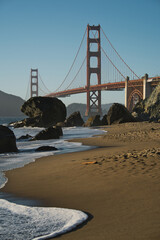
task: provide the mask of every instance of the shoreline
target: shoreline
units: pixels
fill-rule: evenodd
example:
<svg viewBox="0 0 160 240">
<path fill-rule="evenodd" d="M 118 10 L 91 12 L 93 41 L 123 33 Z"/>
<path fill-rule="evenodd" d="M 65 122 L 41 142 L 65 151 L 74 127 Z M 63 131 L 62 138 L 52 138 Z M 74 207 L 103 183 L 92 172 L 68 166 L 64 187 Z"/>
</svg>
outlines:
<svg viewBox="0 0 160 240">
<path fill-rule="evenodd" d="M 159 171 L 160 167 L 159 160 L 159 155 L 152 149 L 157 149 L 160 145 L 160 123 L 127 123 L 125 124 L 107 126 L 107 134 L 90 138 L 82 139 L 74 139 L 74 142 L 82 142 L 82 144 L 91 146 L 95 145 L 99 147 L 88 151 L 43 157 L 28 165 L 23 168 L 7 171 L 6 175 L 9 180 L 1 192 L 11 193 L 19 197 L 39 200 L 43 202 L 44 206 L 53 207 L 62 207 L 81 210 L 85 212 L 89 212 L 93 216 L 92 220 L 88 222 L 81 228 L 60 236 L 63 239 L 84 239 L 88 240 L 109 239 L 127 239 L 140 240 L 159 239 L 160 235 L 160 208 L 159 204 L 160 198 L 159 194 L 160 186 L 160 181 Z"/>
</svg>

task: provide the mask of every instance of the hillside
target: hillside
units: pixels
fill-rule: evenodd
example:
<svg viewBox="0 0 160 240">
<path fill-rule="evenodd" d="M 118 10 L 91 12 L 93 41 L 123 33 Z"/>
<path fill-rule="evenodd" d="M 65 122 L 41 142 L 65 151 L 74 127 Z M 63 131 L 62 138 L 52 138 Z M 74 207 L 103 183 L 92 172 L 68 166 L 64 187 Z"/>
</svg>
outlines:
<svg viewBox="0 0 160 240">
<path fill-rule="evenodd" d="M 71 115 L 72 113 L 76 111 L 80 111 L 82 117 L 86 116 L 85 115 L 86 108 L 86 104 L 74 103 L 73 103 L 67 106 L 67 116 Z M 112 104 L 113 103 L 108 103 L 110 104 L 103 104 L 102 107 L 102 111 L 103 115 L 107 113 L 109 109 Z"/>
<path fill-rule="evenodd" d="M 23 116 L 25 115 L 21 112 L 20 108 L 24 102 L 24 100 L 23 99 L 19 97 L 14 95 L 8 94 L 2 91 L 0 91 L 0 117 L 14 117 Z"/>
<path fill-rule="evenodd" d="M 23 99 L 19 97 L 14 95 L 8 94 L 2 91 L 0 91 L 0 117 L 14 117 L 25 116 L 21 111 L 20 109 L 24 102 L 24 100 Z M 67 106 L 67 116 L 71 115 L 72 113 L 76 111 L 80 111 L 82 117 L 86 116 L 85 115 L 86 108 L 86 104 L 77 103 L 73 103 Z M 108 110 L 112 104 L 111 103 L 109 104 L 104 104 L 102 105 L 102 109 L 103 115 L 107 113 L 108 111 Z"/>
</svg>

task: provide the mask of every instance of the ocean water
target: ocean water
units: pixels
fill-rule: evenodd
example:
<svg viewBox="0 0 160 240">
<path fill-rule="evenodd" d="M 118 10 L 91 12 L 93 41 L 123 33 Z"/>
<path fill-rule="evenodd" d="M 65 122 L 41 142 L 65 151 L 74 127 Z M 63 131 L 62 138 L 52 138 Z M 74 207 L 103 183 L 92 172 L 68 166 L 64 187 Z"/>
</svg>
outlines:
<svg viewBox="0 0 160 240">
<path fill-rule="evenodd" d="M 45 239 L 59 235 L 64 233 L 74 228 L 81 223 L 87 219 L 87 215 L 81 211 L 77 210 L 57 208 L 48 208 L 38 207 L 33 204 L 30 206 L 26 206 L 25 202 L 20 205 L 18 200 L 16 201 L 12 201 L 12 198 L 7 198 L 4 194 L 0 193 L 0 240 L 16 240 L 27 239 L 25 240 L 34 239 Z M 60 154 L 70 152 L 82 151 L 94 148 L 89 146 L 85 146 L 80 143 L 71 143 L 66 140 L 77 138 L 90 137 L 94 135 L 101 134 L 104 132 L 98 129 L 94 129 L 79 127 L 73 127 L 71 128 L 64 128 L 63 131 L 64 136 L 59 139 L 54 140 L 36 141 L 30 142 L 27 140 L 17 140 L 18 153 L 14 153 L 0 154 L 0 188 L 2 188 L 8 180 L 7 180 L 3 172 L 12 169 L 22 167 L 27 164 L 34 161 L 37 158 L 44 156 L 56 154 Z M 23 135 L 29 134 L 29 135 L 33 136 L 43 129 L 41 128 L 22 128 L 16 129 L 10 128 L 14 131 L 16 138 L 18 138 Z M 54 146 L 59 150 L 52 152 L 34 152 L 37 147 L 45 145 Z M 6 124 L 10 122 L 8 118 L 4 120 L 0 118 L 0 124 L 8 125 Z"/>
<path fill-rule="evenodd" d="M 23 119 L 24 119 L 23 115 L 22 117 L 0 117 L 0 125 L 5 124 L 6 125 L 12 122 L 19 121 Z"/>
</svg>

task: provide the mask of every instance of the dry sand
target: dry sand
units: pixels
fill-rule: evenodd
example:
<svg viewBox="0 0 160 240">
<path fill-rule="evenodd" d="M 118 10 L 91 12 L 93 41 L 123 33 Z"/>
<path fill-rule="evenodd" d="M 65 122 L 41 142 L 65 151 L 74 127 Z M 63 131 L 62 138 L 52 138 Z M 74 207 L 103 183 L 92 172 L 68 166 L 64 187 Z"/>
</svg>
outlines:
<svg viewBox="0 0 160 240">
<path fill-rule="evenodd" d="M 59 237 L 60 239 L 69 240 L 154 240 L 160 240 L 160 123 L 126 123 L 126 124 L 107 126 L 106 129 L 108 131 L 105 135 L 87 139 L 83 139 L 75 140 L 87 145 L 95 145 L 100 147 L 93 150 L 83 152 L 52 156 L 42 158 L 20 169 L 8 171 L 6 174 L 9 180 L 3 191 L 8 193 L 12 193 L 18 196 L 42 200 L 44 206 L 64 207 L 82 210 L 90 214 L 90 220 L 83 227 Z"/>
</svg>

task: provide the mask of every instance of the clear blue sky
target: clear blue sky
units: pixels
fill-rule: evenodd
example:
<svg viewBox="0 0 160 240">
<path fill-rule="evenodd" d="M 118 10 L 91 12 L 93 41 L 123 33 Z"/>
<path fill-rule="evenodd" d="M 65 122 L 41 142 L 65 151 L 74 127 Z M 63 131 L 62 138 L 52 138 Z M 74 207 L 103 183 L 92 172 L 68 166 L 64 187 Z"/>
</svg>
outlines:
<svg viewBox="0 0 160 240">
<path fill-rule="evenodd" d="M 38 68 L 45 85 L 52 91 L 56 89 L 64 78 L 73 60 L 85 30 L 87 24 L 94 25 L 100 24 L 112 43 L 116 49 L 131 68 L 140 76 L 147 73 L 151 76 L 160 75 L 160 0 L 80 0 L 0 0 L 0 90 L 9 93 L 19 96 L 25 99 L 31 68 Z M 102 99 L 102 103 L 117 102 L 124 102 L 124 92 L 113 93 L 105 92 Z M 84 95 L 76 95 L 62 100 L 67 105 L 73 102 L 86 102 L 86 96 Z"/>
</svg>

